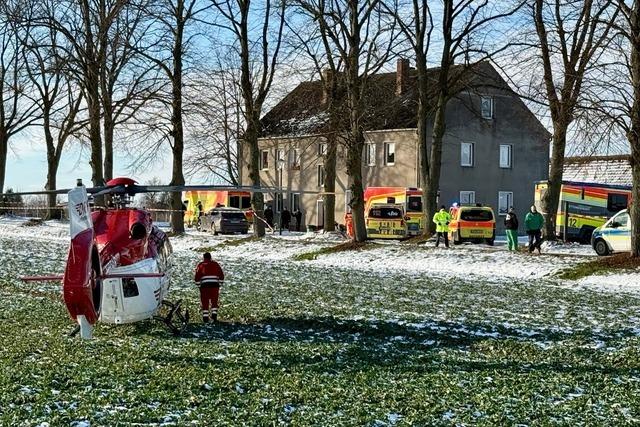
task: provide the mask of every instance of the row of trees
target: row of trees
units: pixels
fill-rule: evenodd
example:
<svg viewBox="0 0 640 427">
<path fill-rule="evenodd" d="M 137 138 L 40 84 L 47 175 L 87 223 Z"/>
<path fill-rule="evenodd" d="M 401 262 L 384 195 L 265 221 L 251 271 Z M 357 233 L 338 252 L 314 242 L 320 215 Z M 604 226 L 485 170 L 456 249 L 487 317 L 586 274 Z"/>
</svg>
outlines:
<svg viewBox="0 0 640 427">
<path fill-rule="evenodd" d="M 220 177 L 233 184 L 238 183 L 238 158 L 248 159 L 248 181 L 260 187 L 259 156 L 260 119 L 274 98 L 277 81 L 292 81 L 292 68 L 302 69 L 300 78 L 320 77 L 327 97 L 327 151 L 325 161 L 325 224 L 333 226 L 337 145 L 344 145 L 351 186 L 355 240 L 366 239 L 361 164 L 367 126 L 366 96 L 373 76 L 399 55 L 415 58 L 418 94 L 416 112 L 425 214 L 430 218 L 436 210 L 447 103 L 466 83 L 465 78 L 481 61 L 490 60 L 502 67 L 520 93 L 539 109 L 553 129 L 549 189 L 543 201 L 547 218 L 547 235 L 553 236 L 567 143 L 570 137 L 608 134 L 626 139 L 632 155 L 635 201 L 640 198 L 640 1 L 622 0 L 511 0 L 496 2 L 485 0 L 149 0 L 6 0 L 0 8 L 0 189 L 3 185 L 10 139 L 36 125 L 44 135 L 48 162 L 47 189 L 55 189 L 57 170 L 63 150 L 72 141 L 88 144 L 93 185 L 101 185 L 113 176 L 114 150 L 129 152 L 133 167 L 146 165 L 169 146 L 172 154 L 172 185 L 185 184 L 185 172 Z M 257 215 L 263 214 L 263 194 L 254 192 L 252 203 Z M 640 207 L 634 202 L 631 214 L 635 230 L 640 230 Z M 183 230 L 182 217 L 174 214 L 171 225 L 177 233 Z M 634 231 L 633 255 L 640 255 L 640 240 Z M 180 194 L 172 196 L 172 208 L 180 211 Z M 258 221 L 256 234 L 265 234 Z"/>
</svg>

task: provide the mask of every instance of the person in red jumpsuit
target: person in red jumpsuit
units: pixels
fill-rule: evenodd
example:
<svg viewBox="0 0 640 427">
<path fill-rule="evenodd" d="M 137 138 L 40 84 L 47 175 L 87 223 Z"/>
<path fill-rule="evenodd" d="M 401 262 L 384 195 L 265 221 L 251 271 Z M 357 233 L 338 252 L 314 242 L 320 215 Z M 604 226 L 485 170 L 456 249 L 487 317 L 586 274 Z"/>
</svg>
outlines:
<svg viewBox="0 0 640 427">
<path fill-rule="evenodd" d="M 210 319 L 215 323 L 217 320 L 217 315 L 219 304 L 219 292 L 224 280 L 224 274 L 222 269 L 216 261 L 213 261 L 210 253 L 206 252 L 203 256 L 203 261 L 197 265 L 195 273 L 195 281 L 200 290 L 200 295 L 202 310 L 203 322 L 208 323 Z"/>
</svg>

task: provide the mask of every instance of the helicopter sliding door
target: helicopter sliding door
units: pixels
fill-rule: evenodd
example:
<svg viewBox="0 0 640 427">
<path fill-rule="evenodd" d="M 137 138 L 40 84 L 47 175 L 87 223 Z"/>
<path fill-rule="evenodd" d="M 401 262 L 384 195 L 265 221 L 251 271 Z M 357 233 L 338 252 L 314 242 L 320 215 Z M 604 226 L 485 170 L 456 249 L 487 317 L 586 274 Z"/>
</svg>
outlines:
<svg viewBox="0 0 640 427">
<path fill-rule="evenodd" d="M 107 275 L 112 274 L 124 275 L 131 274 L 129 278 L 106 279 L 104 282 L 103 303 L 102 307 L 101 320 L 107 323 L 121 324 L 134 322 L 150 318 L 154 315 L 161 303 L 163 294 L 162 284 L 167 279 L 163 277 L 135 277 L 139 274 L 158 273 L 158 266 L 155 259 L 149 258 L 134 264 L 108 270 Z"/>
</svg>

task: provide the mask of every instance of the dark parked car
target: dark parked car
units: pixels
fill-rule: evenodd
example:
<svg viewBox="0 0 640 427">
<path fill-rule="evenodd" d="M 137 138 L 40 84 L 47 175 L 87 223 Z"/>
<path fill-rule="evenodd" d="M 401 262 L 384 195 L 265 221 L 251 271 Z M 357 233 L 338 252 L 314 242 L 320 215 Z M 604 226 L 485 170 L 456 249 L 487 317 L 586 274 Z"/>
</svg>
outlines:
<svg viewBox="0 0 640 427">
<path fill-rule="evenodd" d="M 220 233 L 240 233 L 245 234 L 248 232 L 249 224 L 243 211 L 235 208 L 223 208 L 213 208 L 203 214 L 200 219 L 200 231 L 211 231 L 216 235 Z"/>
</svg>

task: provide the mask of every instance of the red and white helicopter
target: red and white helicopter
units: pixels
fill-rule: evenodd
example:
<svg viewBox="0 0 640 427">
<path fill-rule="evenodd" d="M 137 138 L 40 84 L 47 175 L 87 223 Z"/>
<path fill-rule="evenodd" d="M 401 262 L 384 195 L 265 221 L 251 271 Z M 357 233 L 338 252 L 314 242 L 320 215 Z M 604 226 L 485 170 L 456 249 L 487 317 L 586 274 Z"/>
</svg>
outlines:
<svg viewBox="0 0 640 427">
<path fill-rule="evenodd" d="M 167 235 L 154 224 L 148 211 L 128 206 L 136 193 L 155 192 L 175 192 L 201 190 L 237 190 L 265 192 L 279 191 L 273 189 L 236 186 L 232 187 L 214 186 L 138 186 L 134 180 L 127 178 L 114 178 L 103 187 L 87 189 L 78 179 L 78 186 L 70 190 L 61 190 L 13 193 L 22 195 L 43 194 L 68 194 L 68 207 L 70 223 L 70 245 L 64 275 L 54 275 L 21 277 L 25 281 L 62 281 L 62 289 L 65 305 L 71 317 L 78 325 L 72 334 L 79 332 L 82 338 L 91 340 L 94 326 L 98 322 L 117 324 L 126 324 L 154 318 L 165 323 L 172 332 L 178 334 L 185 329 L 189 320 L 188 310 L 181 310 L 180 300 L 174 304 L 165 299 L 170 289 L 172 249 Z M 111 207 L 90 209 L 89 195 L 112 195 Z"/>
</svg>

